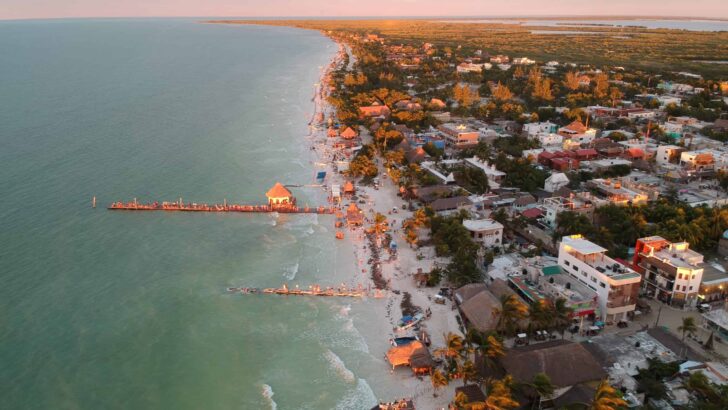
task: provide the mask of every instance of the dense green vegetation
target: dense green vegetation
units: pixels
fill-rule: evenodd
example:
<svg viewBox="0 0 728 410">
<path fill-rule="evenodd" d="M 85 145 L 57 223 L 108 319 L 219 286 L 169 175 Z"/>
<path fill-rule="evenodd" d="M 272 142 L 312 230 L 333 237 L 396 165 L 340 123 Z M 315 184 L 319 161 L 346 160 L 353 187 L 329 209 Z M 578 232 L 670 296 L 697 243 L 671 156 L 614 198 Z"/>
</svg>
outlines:
<svg viewBox="0 0 728 410">
<path fill-rule="evenodd" d="M 593 222 L 584 215 L 571 212 L 562 212 L 557 217 L 557 228 L 554 233 L 554 238 L 560 238 L 565 235 L 580 234 L 607 248 L 613 256 L 625 258 L 629 247 L 633 246 L 638 238 L 653 235 L 658 235 L 672 241 L 688 241 L 692 248 L 702 252 L 714 249 L 723 232 L 728 228 L 728 208 L 691 207 L 687 205 L 672 203 L 666 200 L 659 200 L 648 205 L 628 206 L 607 205 L 596 209 Z"/>
</svg>

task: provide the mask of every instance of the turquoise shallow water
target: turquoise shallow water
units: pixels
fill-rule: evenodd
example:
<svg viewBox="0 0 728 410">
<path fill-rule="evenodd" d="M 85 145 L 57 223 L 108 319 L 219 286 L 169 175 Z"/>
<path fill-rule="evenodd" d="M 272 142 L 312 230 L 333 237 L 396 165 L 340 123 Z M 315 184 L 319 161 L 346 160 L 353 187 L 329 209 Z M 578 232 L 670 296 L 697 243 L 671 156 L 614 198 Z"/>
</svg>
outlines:
<svg viewBox="0 0 728 410">
<path fill-rule="evenodd" d="M 370 359 L 367 347 L 348 315 L 347 301 L 226 296 L 225 286 L 275 286 L 292 277 L 299 283 L 337 283 L 347 278 L 348 252 L 334 240 L 331 217 L 301 216 L 129 213 L 105 211 L 101 206 L 120 199 L 215 201 L 259 201 L 274 181 L 296 184 L 311 183 L 315 171 L 310 152 L 302 143 L 313 107 L 310 99 L 320 71 L 336 51 L 335 45 L 318 33 L 285 28 L 208 25 L 186 20 L 66 20 L 0 23 L 0 320 L 0 407 L 6 409 L 63 408 L 97 409 L 130 408 L 220 409 L 243 408 L 365 408 L 375 400 L 366 380 L 348 370 Z M 301 202 L 318 203 L 326 199 L 321 191 L 302 189 L 295 192 Z M 89 207 L 94 194 L 101 207 Z"/>
</svg>

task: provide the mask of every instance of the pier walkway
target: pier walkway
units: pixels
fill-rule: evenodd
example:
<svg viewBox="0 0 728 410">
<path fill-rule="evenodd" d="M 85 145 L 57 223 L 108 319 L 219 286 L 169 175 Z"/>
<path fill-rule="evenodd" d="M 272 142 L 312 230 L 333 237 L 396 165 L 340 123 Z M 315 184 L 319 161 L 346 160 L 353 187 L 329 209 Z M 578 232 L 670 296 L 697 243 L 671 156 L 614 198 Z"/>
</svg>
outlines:
<svg viewBox="0 0 728 410">
<path fill-rule="evenodd" d="M 169 202 L 140 203 L 135 200 L 130 202 L 115 202 L 108 206 L 108 210 L 143 211 L 167 211 L 190 212 L 230 212 L 253 213 L 297 213 L 320 214 L 332 214 L 336 212 L 337 208 L 333 206 L 305 207 L 301 207 L 291 204 L 269 205 L 227 204 L 228 203 L 218 204 L 195 203 Z"/>
</svg>

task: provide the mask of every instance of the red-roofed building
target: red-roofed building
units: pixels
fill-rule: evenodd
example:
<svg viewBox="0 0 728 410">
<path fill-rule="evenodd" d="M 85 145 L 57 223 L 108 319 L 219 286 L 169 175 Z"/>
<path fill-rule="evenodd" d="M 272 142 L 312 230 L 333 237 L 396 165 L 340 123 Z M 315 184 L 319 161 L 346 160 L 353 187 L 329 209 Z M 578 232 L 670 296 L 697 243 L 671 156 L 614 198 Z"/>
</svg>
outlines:
<svg viewBox="0 0 728 410">
<path fill-rule="evenodd" d="M 566 157 L 560 158 L 554 158 L 551 162 L 551 169 L 558 170 L 563 172 L 566 171 L 575 170 L 579 168 L 579 162 L 577 159 Z"/>
<path fill-rule="evenodd" d="M 381 105 L 377 103 L 370 106 L 359 107 L 360 115 L 363 117 L 378 117 L 382 116 L 387 118 L 391 113 L 390 109 L 385 105 Z"/>
<path fill-rule="evenodd" d="M 540 153 L 539 153 L 537 158 L 539 163 L 545 166 L 551 166 L 551 162 L 553 159 L 559 157 L 553 152 L 544 151 Z"/>
<path fill-rule="evenodd" d="M 341 132 L 340 136 L 345 139 L 352 139 L 357 137 L 357 133 L 351 127 L 347 127 L 343 132 Z"/>
<path fill-rule="evenodd" d="M 586 160 L 590 160 L 595 158 L 598 156 L 598 152 L 594 149 L 592 148 L 588 148 L 590 149 L 582 149 L 576 150 L 576 158 L 581 161 Z"/>
<path fill-rule="evenodd" d="M 535 220 L 543 215 L 543 211 L 541 209 L 537 208 L 529 208 L 520 213 L 526 218 Z"/>
<path fill-rule="evenodd" d="M 633 147 L 628 149 L 623 153 L 623 157 L 630 160 L 635 160 L 644 159 L 645 155 L 644 151 L 642 149 L 635 147 Z"/>
</svg>

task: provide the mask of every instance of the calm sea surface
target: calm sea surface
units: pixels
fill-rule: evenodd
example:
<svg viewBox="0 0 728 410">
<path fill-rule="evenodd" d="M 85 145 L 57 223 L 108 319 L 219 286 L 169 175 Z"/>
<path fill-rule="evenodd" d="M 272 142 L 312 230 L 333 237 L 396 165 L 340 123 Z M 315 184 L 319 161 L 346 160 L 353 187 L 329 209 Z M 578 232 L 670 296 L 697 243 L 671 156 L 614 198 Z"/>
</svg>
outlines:
<svg viewBox="0 0 728 410">
<path fill-rule="evenodd" d="M 337 284 L 351 275 L 350 245 L 335 242 L 331 217 L 302 216 L 133 213 L 105 211 L 104 206 L 118 199 L 207 201 L 264 201 L 263 193 L 277 180 L 289 184 L 311 184 L 316 169 L 309 149 L 303 144 L 312 110 L 313 84 L 336 50 L 334 43 L 315 32 L 284 28 L 212 25 L 183 20 L 65 20 L 53 21 L 0 22 L 0 409 L 174 409 L 369 408 L 375 401 L 371 388 L 357 368 L 371 360 L 368 348 L 354 326 L 347 305 L 366 302 L 226 295 L 225 286 L 278 286 L 283 282 Z M 324 192 L 304 188 L 295 190 L 300 202 L 319 203 L 325 200 Z M 98 197 L 99 209 L 90 208 L 92 195 Z"/>
</svg>

